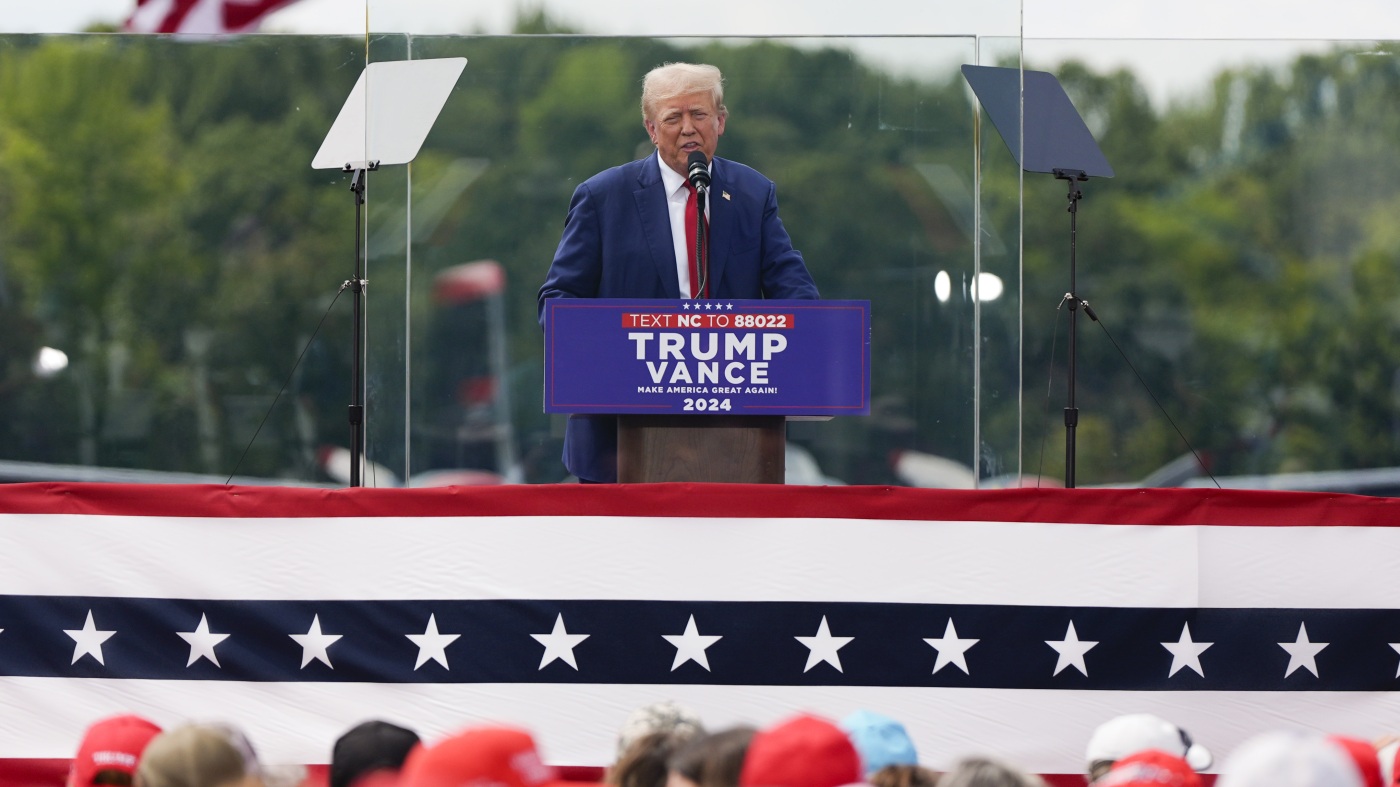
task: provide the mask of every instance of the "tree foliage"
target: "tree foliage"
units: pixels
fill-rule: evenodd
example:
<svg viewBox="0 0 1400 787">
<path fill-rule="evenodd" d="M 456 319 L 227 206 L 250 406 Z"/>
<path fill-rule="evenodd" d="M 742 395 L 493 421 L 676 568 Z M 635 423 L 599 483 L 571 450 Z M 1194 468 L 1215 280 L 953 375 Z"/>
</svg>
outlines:
<svg viewBox="0 0 1400 787">
<path fill-rule="evenodd" d="M 539 412 L 540 341 L 534 303 L 574 186 L 596 171 L 648 153 L 638 105 L 641 74 L 663 61 L 710 61 L 726 72 L 730 122 L 719 153 L 749 163 L 777 180 L 784 219 L 826 297 L 872 300 L 875 415 L 792 428 L 830 475 L 852 482 L 891 483 L 890 453 L 911 449 L 980 465 L 981 474 L 1062 472 L 1062 419 L 1068 231 L 1064 182 L 1028 174 L 1022 184 L 986 123 L 981 125 L 982 182 L 977 183 L 975 110 L 956 67 L 909 78 L 876 65 L 839 42 L 612 39 L 573 35 L 535 14 L 511 37 L 388 38 L 370 43 L 376 58 L 466 56 L 471 62 L 415 164 L 372 174 L 368 211 L 371 413 L 379 402 L 379 451 L 396 471 L 429 469 L 446 460 L 414 442 L 461 401 L 437 382 L 457 354 L 486 354 L 486 337 L 445 333 L 432 277 L 458 263 L 493 258 L 507 271 L 504 307 L 514 446 L 529 480 L 557 479 L 558 424 Z M 335 297 L 354 257 L 351 204 L 342 173 L 311 171 L 309 161 L 365 60 L 362 40 L 277 37 L 202 43 L 100 35 L 65 38 L 0 38 L 0 397 L 0 458 L 229 473 L 266 413 L 268 421 L 239 473 L 316 479 L 316 447 L 346 441 L 349 299 Z M 1400 67 L 1393 58 L 1341 50 L 1301 57 L 1286 68 L 1226 70 L 1195 100 L 1154 107 L 1133 73 L 1051 64 L 1117 170 L 1117 178 L 1088 182 L 1079 218 L 1077 287 L 1105 323 L 1079 322 L 1080 483 L 1138 479 L 1187 450 L 1144 386 L 1221 473 L 1400 465 L 1398 161 L 1388 153 L 1400 135 Z M 978 305 L 972 298 L 976 187 L 983 197 L 981 266 L 1006 280 L 1004 299 Z M 42 345 L 65 348 L 74 361 L 69 371 L 41 380 L 28 363 Z M 933 289 L 940 271 L 952 282 L 946 302 Z M 271 405 L 306 347 L 290 391 Z M 956 61 L 962 43 L 930 39 Z"/>
</svg>

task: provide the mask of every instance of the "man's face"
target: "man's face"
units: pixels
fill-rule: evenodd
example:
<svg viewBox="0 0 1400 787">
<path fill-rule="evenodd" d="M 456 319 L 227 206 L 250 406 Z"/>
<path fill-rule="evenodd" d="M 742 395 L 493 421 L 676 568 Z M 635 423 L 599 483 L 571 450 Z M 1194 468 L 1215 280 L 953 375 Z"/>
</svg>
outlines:
<svg viewBox="0 0 1400 787">
<path fill-rule="evenodd" d="M 657 102 L 653 109 L 651 118 L 644 123 L 652 142 L 657 146 L 662 161 L 676 172 L 685 175 L 688 156 L 695 150 L 703 151 L 708 159 L 712 159 L 716 151 L 718 139 L 725 129 L 725 118 L 714 104 L 708 91 L 679 96 L 669 100 Z"/>
</svg>

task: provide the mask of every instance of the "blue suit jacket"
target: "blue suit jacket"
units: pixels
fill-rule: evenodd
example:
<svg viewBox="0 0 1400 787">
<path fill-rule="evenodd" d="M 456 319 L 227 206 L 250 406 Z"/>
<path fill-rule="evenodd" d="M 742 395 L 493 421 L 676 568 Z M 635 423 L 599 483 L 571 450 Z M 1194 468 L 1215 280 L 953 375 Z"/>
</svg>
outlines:
<svg viewBox="0 0 1400 787">
<path fill-rule="evenodd" d="M 667 202 L 656 155 L 603 171 L 584 182 L 574 191 L 560 243 L 538 298 L 539 319 L 543 328 L 545 300 L 558 297 L 603 298 L 681 298 Z M 711 240 L 709 256 L 711 298 L 817 299 L 817 288 L 779 218 L 775 183 L 745 165 L 716 157 L 712 161 L 709 209 Z M 616 420 L 613 416 L 570 416 L 563 455 L 565 467 L 581 479 L 604 482 L 616 481 Z"/>
</svg>

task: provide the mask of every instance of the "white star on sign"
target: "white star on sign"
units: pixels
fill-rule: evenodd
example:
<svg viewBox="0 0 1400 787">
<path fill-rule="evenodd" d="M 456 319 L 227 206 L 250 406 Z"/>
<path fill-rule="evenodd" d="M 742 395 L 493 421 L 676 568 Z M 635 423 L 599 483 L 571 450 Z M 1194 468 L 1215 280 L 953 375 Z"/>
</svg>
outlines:
<svg viewBox="0 0 1400 787">
<path fill-rule="evenodd" d="M 409 634 L 405 636 L 419 648 L 417 659 L 414 667 L 415 671 L 429 660 L 437 662 L 445 669 L 450 669 L 445 652 L 445 648 L 461 636 L 457 634 L 440 634 L 435 619 L 435 614 L 431 614 L 424 634 Z"/>
<path fill-rule="evenodd" d="M 958 637 L 953 621 L 949 617 L 943 636 L 939 638 L 924 638 L 925 642 L 938 651 L 938 655 L 933 672 L 935 674 L 944 667 L 950 664 L 955 665 L 966 674 L 970 674 L 965 657 L 966 651 L 979 642 L 979 639 L 962 639 Z"/>
<path fill-rule="evenodd" d="M 728 311 L 732 311 L 733 309 L 733 305 L 734 304 L 730 303 L 726 305 L 726 310 Z"/>
<path fill-rule="evenodd" d="M 692 614 L 682 635 L 662 635 L 665 640 L 677 649 L 671 670 L 672 672 L 688 661 L 694 661 L 706 670 L 711 671 L 707 658 L 706 649 L 721 639 L 719 635 L 700 635 L 694 618 Z"/>
<path fill-rule="evenodd" d="M 312 624 L 306 634 L 293 634 L 289 636 L 302 647 L 302 655 L 301 668 L 303 669 L 313 660 L 320 661 L 334 670 L 328 655 L 328 647 L 340 639 L 342 635 L 323 634 L 318 615 L 314 615 Z"/>
<path fill-rule="evenodd" d="M 688 311 L 690 308 L 690 304 L 688 303 L 684 303 L 683 306 L 683 310 L 684 310 Z"/>
<path fill-rule="evenodd" d="M 194 632 L 175 632 L 190 645 L 190 652 L 187 663 L 187 667 L 191 666 L 201 658 L 206 658 L 217 667 L 222 668 L 215 653 L 215 646 L 227 639 L 231 635 L 211 633 L 208 626 L 206 615 L 202 613 L 200 621 Z"/>
<path fill-rule="evenodd" d="M 826 617 L 823 615 L 816 635 L 811 637 L 794 637 L 798 641 L 809 649 L 809 655 L 804 669 L 804 673 L 810 670 L 819 663 L 826 662 L 839 671 L 843 672 L 838 653 L 841 648 L 853 641 L 854 637 L 836 637 L 831 635 Z"/>
<path fill-rule="evenodd" d="M 591 635 L 568 634 L 560 612 L 557 617 L 553 628 L 550 634 L 531 634 L 530 636 L 545 646 L 545 650 L 538 669 L 541 670 L 550 663 L 557 659 L 562 660 L 577 671 L 579 669 L 572 649 Z"/>
<path fill-rule="evenodd" d="M 1085 654 L 1099 643 L 1095 641 L 1083 641 L 1079 640 L 1072 621 L 1069 622 L 1065 639 L 1058 641 L 1045 641 L 1047 645 L 1053 648 L 1059 655 L 1053 675 L 1057 675 L 1067 667 L 1072 665 L 1087 678 L 1087 668 L 1084 658 Z"/>
<path fill-rule="evenodd" d="M 83 655 L 90 655 L 100 664 L 105 665 L 101 645 L 118 632 L 97 630 L 94 621 L 91 610 L 88 610 L 84 627 L 80 630 L 64 630 L 64 633 L 74 640 L 75 644 L 74 653 L 70 664 L 75 664 Z"/>
<path fill-rule="evenodd" d="M 1312 673 L 1315 677 L 1319 677 L 1316 662 L 1316 655 L 1331 643 L 1310 643 L 1304 624 L 1300 622 L 1300 629 L 1296 640 L 1291 643 L 1276 643 L 1290 654 L 1289 664 L 1285 673 L 1285 679 L 1302 666 Z"/>
<path fill-rule="evenodd" d="M 1165 642 L 1159 643 L 1172 654 L 1173 658 L 1168 677 L 1172 677 L 1184 667 L 1188 667 L 1204 678 L 1203 668 L 1200 661 L 1200 655 L 1215 643 L 1207 642 L 1197 643 L 1192 640 L 1189 628 L 1189 623 L 1183 625 L 1182 634 L 1177 642 Z"/>
</svg>

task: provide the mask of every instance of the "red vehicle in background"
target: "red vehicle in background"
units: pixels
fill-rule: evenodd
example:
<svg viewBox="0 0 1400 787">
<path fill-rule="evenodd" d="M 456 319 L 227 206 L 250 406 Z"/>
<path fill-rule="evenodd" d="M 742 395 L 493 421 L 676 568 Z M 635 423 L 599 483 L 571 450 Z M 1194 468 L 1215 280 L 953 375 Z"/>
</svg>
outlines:
<svg viewBox="0 0 1400 787">
<path fill-rule="evenodd" d="M 421 390 L 416 390 L 413 411 L 414 472 L 411 486 L 459 485 L 520 482 L 520 471 L 513 432 L 507 370 L 504 295 L 506 280 L 504 268 L 495 260 L 481 260 L 452 266 L 434 275 L 431 294 L 432 307 L 423 359 L 426 369 Z"/>
</svg>

